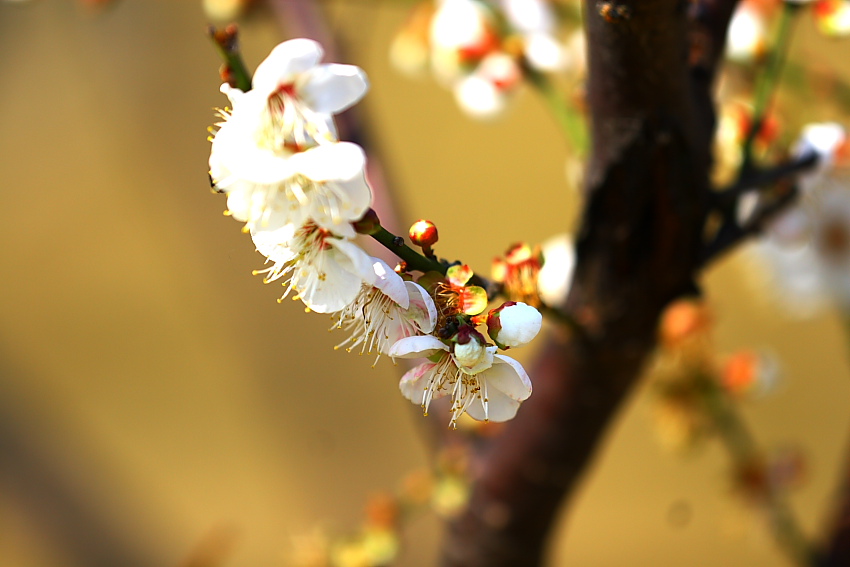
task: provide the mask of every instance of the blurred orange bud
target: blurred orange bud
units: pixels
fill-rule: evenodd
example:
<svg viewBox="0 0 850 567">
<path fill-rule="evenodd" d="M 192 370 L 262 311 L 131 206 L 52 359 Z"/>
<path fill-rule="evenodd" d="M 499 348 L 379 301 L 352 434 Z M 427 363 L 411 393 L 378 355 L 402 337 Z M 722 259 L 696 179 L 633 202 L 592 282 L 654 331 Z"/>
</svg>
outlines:
<svg viewBox="0 0 850 567">
<path fill-rule="evenodd" d="M 706 335 L 710 329 L 712 321 L 711 315 L 708 309 L 702 302 L 692 299 L 674 301 L 663 313 L 660 328 L 660 340 L 667 348 L 674 348 L 697 337 Z"/>
<path fill-rule="evenodd" d="M 395 497 L 388 493 L 379 493 L 370 497 L 366 505 L 365 513 L 367 524 L 371 526 L 386 529 L 391 529 L 397 524 L 399 513 L 398 503 Z"/>
<path fill-rule="evenodd" d="M 416 471 L 407 475 L 402 481 L 401 492 L 401 498 L 415 504 L 423 504 L 430 500 L 434 485 L 433 475 L 430 472 L 424 471 Z"/>
<path fill-rule="evenodd" d="M 721 375 L 721 382 L 724 388 L 735 396 L 755 396 L 767 394 L 776 383 L 778 375 L 778 364 L 769 354 L 748 350 L 744 350 L 730 356 L 725 363 Z"/>
</svg>

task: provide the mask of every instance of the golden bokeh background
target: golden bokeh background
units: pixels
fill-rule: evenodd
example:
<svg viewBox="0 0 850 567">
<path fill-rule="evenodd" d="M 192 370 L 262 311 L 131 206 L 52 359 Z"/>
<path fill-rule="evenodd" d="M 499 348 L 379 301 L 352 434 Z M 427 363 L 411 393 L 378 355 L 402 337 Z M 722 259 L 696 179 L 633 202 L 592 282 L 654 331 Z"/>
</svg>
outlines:
<svg viewBox="0 0 850 567">
<path fill-rule="evenodd" d="M 206 128 L 214 121 L 213 108 L 227 103 L 218 92 L 218 61 L 204 33 L 206 21 L 199 0 L 121 0 L 112 8 L 94 14 L 69 0 L 0 2 L 0 175 L 3 181 L 0 240 L 0 567 L 134 567 L 184 565 L 195 549 L 230 545 L 224 565 L 235 567 L 283 566 L 293 537 L 319 526 L 338 531 L 356 527 L 368 495 L 394 486 L 407 471 L 428 465 L 419 412 L 396 391 L 399 368 L 331 350 L 342 337 L 328 333 L 328 317 L 304 314 L 300 303 L 274 301 L 281 289 L 249 275 L 262 261 L 237 223 L 222 216 L 225 200 L 208 192 Z M 565 179 L 565 144 L 534 92 L 521 92 L 505 118 L 484 125 L 466 119 L 433 80 L 410 80 L 389 68 L 387 52 L 392 33 L 406 18 L 406 2 L 346 0 L 330 3 L 330 26 L 340 35 L 350 60 L 367 71 L 373 87 L 362 104 L 404 218 L 397 231 L 421 216 L 437 222 L 442 238 L 438 252 L 486 271 L 492 257 L 517 240 L 538 242 L 573 225 L 579 198 Z M 731 498 L 724 454 L 714 445 L 684 459 L 664 451 L 655 438 L 643 389 L 628 402 L 560 528 L 553 565 L 584 565 L 765 567 L 784 564 L 755 515 Z M 782 359 L 784 381 L 774 396 L 742 410 L 767 448 L 798 444 L 808 457 L 808 481 L 791 499 L 810 534 L 823 524 L 850 429 L 850 386 L 844 330 L 835 314 L 804 321 L 787 319 L 766 293 L 746 283 L 749 267 L 740 255 L 709 272 L 704 287 L 717 312 L 720 349 L 770 346 Z M 439 524 L 423 516 L 406 529 L 400 566 L 434 565 Z M 244 57 L 253 68 L 285 34 L 267 12 L 243 23 Z M 818 38 L 803 28 L 796 55 L 804 60 L 821 49 Z M 841 58 L 838 45 L 824 57 Z"/>
</svg>

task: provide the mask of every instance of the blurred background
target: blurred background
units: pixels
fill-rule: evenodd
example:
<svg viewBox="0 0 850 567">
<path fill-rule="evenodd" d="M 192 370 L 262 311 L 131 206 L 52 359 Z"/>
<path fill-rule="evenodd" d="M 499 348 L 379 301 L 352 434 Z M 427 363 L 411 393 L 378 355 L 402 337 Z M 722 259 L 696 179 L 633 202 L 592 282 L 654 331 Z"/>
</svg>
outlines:
<svg viewBox="0 0 850 567">
<path fill-rule="evenodd" d="M 275 303 L 281 289 L 250 275 L 263 261 L 237 223 L 223 216 L 224 197 L 209 194 L 207 129 L 226 100 L 219 92 L 218 60 L 205 32 L 207 19 L 199 0 L 122 0 L 95 12 L 69 0 L 0 1 L 0 169 L 3 185 L 0 213 L 0 503 L 0 566 L 5 567 L 130 567 L 202 565 L 205 554 L 231 567 L 285 566 L 294 537 L 319 528 L 341 533 L 358 525 L 369 494 L 395 487 L 405 473 L 429 466 L 420 410 L 398 395 L 400 370 L 384 359 L 372 370 L 367 360 L 331 348 L 344 337 L 328 332 L 329 318 L 305 314 L 300 302 Z M 437 251 L 488 273 L 491 259 L 519 240 L 536 243 L 572 227 L 580 202 L 565 173 L 567 146 L 540 99 L 522 90 L 500 120 L 471 122 L 431 79 L 411 80 L 390 68 L 387 46 L 408 15 L 407 2 L 327 0 L 328 24 L 345 48 L 346 61 L 363 67 L 373 86 L 360 107 L 400 212 L 396 233 L 421 216 L 436 221 L 442 238 Z M 559 532 L 552 559 L 553 565 L 664 565 L 765 567 L 784 564 L 756 514 L 731 496 L 725 456 L 713 443 L 683 460 L 657 443 L 644 387 L 625 405 Z M 841 318 L 828 312 L 806 320 L 790 319 L 753 280 L 745 254 L 739 253 L 710 270 L 703 284 L 716 313 L 718 348 L 767 347 L 782 361 L 782 382 L 771 397 L 742 409 L 765 447 L 799 446 L 806 457 L 806 481 L 791 499 L 810 534 L 823 525 L 850 430 L 850 379 Z M 240 26 L 244 55 L 251 69 L 291 33 L 262 8 Z M 434 565 L 441 525 L 428 513 L 405 528 L 399 566 Z M 793 57 L 839 60 L 842 50 L 801 26 Z"/>
</svg>

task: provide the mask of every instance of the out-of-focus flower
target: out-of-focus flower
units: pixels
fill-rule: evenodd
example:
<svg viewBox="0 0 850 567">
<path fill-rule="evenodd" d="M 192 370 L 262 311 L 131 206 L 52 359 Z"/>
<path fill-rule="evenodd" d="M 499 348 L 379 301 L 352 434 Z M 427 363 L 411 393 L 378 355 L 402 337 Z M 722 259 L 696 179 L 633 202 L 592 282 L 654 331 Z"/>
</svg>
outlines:
<svg viewBox="0 0 850 567">
<path fill-rule="evenodd" d="M 573 273 L 575 265 L 575 254 L 574 247 L 571 237 L 565 233 L 551 238 L 542 244 L 541 248 L 543 260 L 543 264 L 537 277 L 537 288 L 540 297 L 545 304 L 554 307 L 562 307 L 566 301 L 572 282 Z"/>
<path fill-rule="evenodd" d="M 846 0 L 816 0 L 814 7 L 815 19 L 821 32 L 828 36 L 844 36 L 850 34 L 850 3 Z"/>
<path fill-rule="evenodd" d="M 453 403 L 451 425 L 465 412 L 475 419 L 487 421 L 505 421 L 514 417 L 522 401 L 530 396 L 532 389 L 530 380 L 521 365 L 513 359 L 502 355 L 494 354 L 495 348 L 487 346 L 472 332 L 466 335 L 467 341 L 455 343 L 452 348 L 433 336 L 408 337 L 395 343 L 388 353 L 394 358 L 428 358 L 429 362 L 418 365 L 406 373 L 401 380 L 400 387 L 403 395 L 412 402 L 421 404 L 426 413 L 432 399 L 451 394 Z"/>
<path fill-rule="evenodd" d="M 429 63 L 437 79 L 452 90 L 460 107 L 471 116 L 488 119 L 504 110 L 508 98 L 521 81 L 524 65 L 541 72 L 562 71 L 569 65 L 578 66 L 556 35 L 556 20 L 552 7 L 545 0 L 437 0 L 417 7 L 392 44 L 391 57 L 396 66 L 407 72 L 417 72 Z"/>
<path fill-rule="evenodd" d="M 798 157 L 804 157 L 809 154 L 816 154 L 818 162 L 815 168 L 800 175 L 799 180 L 800 187 L 807 192 L 812 191 L 835 166 L 847 161 L 850 146 L 845 129 L 839 123 L 815 123 L 804 126 L 793 153 Z"/>
<path fill-rule="evenodd" d="M 707 336 L 711 328 L 712 318 L 710 311 L 702 301 L 691 299 L 682 299 L 676 301 L 667 307 L 662 315 L 660 327 L 660 337 L 663 344 L 668 348 L 676 348 L 689 341 Z"/>
<path fill-rule="evenodd" d="M 493 260 L 492 269 L 492 276 L 495 281 L 502 285 L 504 296 L 513 301 L 523 302 L 535 307 L 540 306 L 540 298 L 538 294 L 538 276 L 542 263 L 540 248 L 533 249 L 524 243 L 519 243 L 510 247 L 503 258 L 498 257 Z"/>
<path fill-rule="evenodd" d="M 203 8 L 206 16 L 212 20 L 219 21 L 232 21 L 240 17 L 254 4 L 254 0 L 203 0 Z"/>
<path fill-rule="evenodd" d="M 303 226 L 288 225 L 273 231 L 258 231 L 251 234 L 257 249 L 273 266 L 254 272 L 258 274 L 265 274 L 264 281 L 269 282 L 285 277 L 283 284 L 286 288 L 283 299 L 294 289 L 307 307 L 316 312 L 329 313 L 339 311 L 351 303 L 361 290 L 362 283 L 373 284 L 375 279 L 371 258 L 352 242 L 333 235 L 311 223 Z"/>
<path fill-rule="evenodd" d="M 460 476 L 452 475 L 448 475 L 439 479 L 435 485 L 432 497 L 431 504 L 435 512 L 443 517 L 450 518 L 454 517 L 461 513 L 465 508 L 469 500 L 470 494 L 470 489 L 469 482 Z"/>
<path fill-rule="evenodd" d="M 743 156 L 742 152 L 743 144 L 753 127 L 752 109 L 748 104 L 735 100 L 721 103 L 714 143 L 715 167 L 713 174 L 713 181 L 719 185 L 727 184 L 734 181 L 742 162 Z M 780 132 L 780 123 L 776 115 L 769 112 L 763 119 L 761 126 L 754 139 L 754 150 L 762 151 L 769 147 L 778 137 Z"/>
<path fill-rule="evenodd" d="M 814 151 L 819 157 L 818 167 L 801 178 L 802 193 L 800 205 L 786 212 L 770 224 L 766 231 L 768 238 L 757 243 L 750 249 L 756 264 L 774 285 L 786 305 L 794 312 L 801 315 L 810 315 L 831 300 L 836 302 L 844 309 L 850 309 L 850 186 L 835 175 L 836 167 L 846 162 L 847 140 L 844 130 L 836 124 L 815 124 L 806 128 L 794 152 L 801 157 Z"/>
<path fill-rule="evenodd" d="M 362 70 L 355 66 L 335 64 L 319 64 L 323 54 L 321 46 L 314 41 L 306 39 L 294 39 L 279 44 L 257 68 L 254 74 L 250 91 L 242 93 L 235 89 L 230 99 L 234 102 L 234 109 L 228 121 L 245 122 L 246 127 L 253 130 L 256 144 L 274 151 L 288 150 L 302 150 L 324 142 L 336 140 L 336 133 L 331 116 L 358 102 L 368 89 L 368 82 Z"/>
<path fill-rule="evenodd" d="M 349 352 L 360 346 L 361 353 L 387 354 L 394 343 L 403 338 L 432 332 L 437 320 L 436 308 L 432 299 L 422 287 L 412 281 L 405 281 L 380 259 L 373 258 L 374 284 L 364 283 L 360 292 L 354 300 L 335 315 L 335 327 L 351 332 L 351 336 L 334 348 L 346 346 Z"/>
<path fill-rule="evenodd" d="M 689 381 L 660 382 L 656 387 L 656 400 L 653 407 L 653 416 L 655 420 L 657 433 L 662 444 L 670 450 L 679 451 L 686 451 L 692 449 L 710 433 L 711 427 L 710 420 L 701 406 L 699 395 Z"/>
<path fill-rule="evenodd" d="M 742 2 L 738 6 L 729 25 L 727 34 L 726 53 L 727 57 L 735 61 L 744 62 L 750 62 L 761 57 L 766 53 L 767 43 L 767 28 L 764 15 L 752 2 Z"/>
<path fill-rule="evenodd" d="M 721 371 L 720 378 L 723 387 L 734 396 L 756 398 L 763 397 L 774 390 L 779 378 L 779 364 L 774 356 L 766 352 L 757 352 L 750 350 L 743 350 L 728 357 Z"/>
</svg>

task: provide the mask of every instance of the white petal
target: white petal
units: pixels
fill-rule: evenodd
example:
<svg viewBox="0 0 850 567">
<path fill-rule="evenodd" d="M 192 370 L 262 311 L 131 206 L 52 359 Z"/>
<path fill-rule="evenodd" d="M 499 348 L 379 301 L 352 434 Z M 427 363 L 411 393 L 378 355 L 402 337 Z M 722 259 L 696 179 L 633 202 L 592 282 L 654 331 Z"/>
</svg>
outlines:
<svg viewBox="0 0 850 567">
<path fill-rule="evenodd" d="M 556 26 L 556 21 L 555 16 L 549 4 L 541 0 L 503 0 L 502 3 L 505 14 L 511 25 L 515 30 L 526 33 L 541 32 L 551 32 L 555 30 Z"/>
<path fill-rule="evenodd" d="M 542 326 L 542 315 L 537 309 L 520 302 L 502 309 L 499 313 L 499 322 L 501 327 L 498 333 L 498 341 L 507 347 L 519 347 L 525 345 L 535 338 Z"/>
<path fill-rule="evenodd" d="M 487 397 L 487 408 L 485 412 L 484 404 L 483 391 L 481 397 L 476 396 L 467 408 L 466 411 L 471 418 L 481 421 L 488 420 L 492 422 L 503 422 L 514 418 L 521 403 L 513 399 L 496 389 L 491 387 L 488 382 Z"/>
<path fill-rule="evenodd" d="M 281 86 L 293 83 L 299 75 L 306 72 L 317 65 L 323 54 L 321 46 L 313 40 L 300 38 L 284 42 L 275 47 L 269 55 L 257 68 L 254 74 L 252 82 L 253 90 L 267 97 Z"/>
<path fill-rule="evenodd" d="M 430 382 L 433 372 L 431 372 L 437 365 L 431 362 L 427 362 L 416 366 L 407 371 L 400 380 L 399 387 L 404 397 L 414 403 L 421 404 L 423 399 L 423 394 Z M 445 395 L 437 391 L 434 397 Z"/>
<path fill-rule="evenodd" d="M 470 76 L 461 80 L 455 85 L 454 92 L 456 100 L 461 108 L 470 115 L 477 118 L 489 118 L 493 117 L 502 111 L 505 105 L 505 97 L 492 82 L 474 75 Z"/>
<path fill-rule="evenodd" d="M 410 300 L 404 280 L 385 262 L 378 258 L 372 258 L 373 262 L 372 267 L 376 277 L 375 282 L 373 285 L 395 302 L 403 309 L 408 309 Z"/>
<path fill-rule="evenodd" d="M 449 347 L 433 336 L 428 335 L 422 336 L 414 336 L 405 338 L 398 341 L 389 349 L 388 355 L 394 358 L 423 358 L 428 357 L 440 351 L 449 351 Z"/>
<path fill-rule="evenodd" d="M 489 390 L 495 389 L 502 392 L 511 398 L 517 401 L 522 401 L 528 398 L 532 392 L 532 384 L 527 374 L 521 364 L 512 358 L 502 355 L 496 354 L 494 362 L 492 367 L 482 374 L 487 381 Z"/>
<path fill-rule="evenodd" d="M 350 271 L 350 265 L 345 256 L 332 249 L 320 254 L 315 264 L 308 266 L 298 266 L 293 277 L 293 287 L 297 290 L 304 304 L 317 313 L 331 313 L 341 310 L 353 301 L 359 293 L 362 286 L 362 280 Z"/>
<path fill-rule="evenodd" d="M 284 263 L 292 260 L 297 256 L 297 252 L 290 247 L 297 228 L 295 225 L 287 225 L 279 229 L 272 231 L 268 231 L 260 230 L 252 232 L 251 236 L 257 251 L 271 261 L 278 263 Z"/>
<path fill-rule="evenodd" d="M 406 281 L 405 285 L 408 291 L 409 299 L 410 303 L 409 312 L 411 318 L 419 327 L 423 333 L 431 333 L 434 329 L 437 319 L 437 311 L 433 300 L 424 288 L 415 282 Z"/>
<path fill-rule="evenodd" d="M 360 68 L 352 65 L 329 64 L 315 67 L 299 79 L 297 90 L 299 98 L 315 112 L 330 114 L 339 113 L 359 101 L 364 95 L 368 89 L 369 84 L 365 74 Z"/>
<path fill-rule="evenodd" d="M 293 155 L 290 159 L 290 165 L 294 171 L 314 181 L 321 182 L 331 180 L 350 180 L 364 175 L 366 162 L 365 154 L 362 148 L 356 144 L 348 142 L 340 142 L 329 144 L 324 144 Z"/>
<path fill-rule="evenodd" d="M 346 240 L 342 240 L 334 238 L 329 238 L 324 241 L 330 245 L 347 258 L 349 264 L 346 268 L 354 274 L 361 280 L 373 286 L 376 278 L 372 266 L 372 258 L 354 243 Z"/>
</svg>

